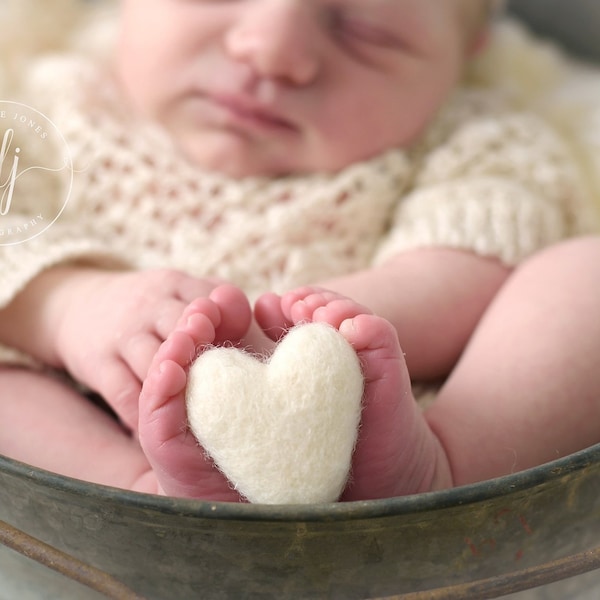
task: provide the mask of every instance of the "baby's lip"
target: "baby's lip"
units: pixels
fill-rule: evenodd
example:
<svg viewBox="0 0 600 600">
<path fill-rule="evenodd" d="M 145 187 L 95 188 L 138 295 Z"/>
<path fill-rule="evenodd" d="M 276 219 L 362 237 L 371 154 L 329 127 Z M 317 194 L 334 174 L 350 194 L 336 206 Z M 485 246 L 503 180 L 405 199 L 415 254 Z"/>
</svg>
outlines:
<svg viewBox="0 0 600 600">
<path fill-rule="evenodd" d="M 248 97 L 241 95 L 222 93 L 213 93 L 206 96 L 214 103 L 231 114 L 233 118 L 253 124 L 259 127 L 263 127 L 267 129 L 282 129 L 290 131 L 297 131 L 298 128 L 288 119 L 284 117 L 277 111 L 263 105 Z"/>
</svg>

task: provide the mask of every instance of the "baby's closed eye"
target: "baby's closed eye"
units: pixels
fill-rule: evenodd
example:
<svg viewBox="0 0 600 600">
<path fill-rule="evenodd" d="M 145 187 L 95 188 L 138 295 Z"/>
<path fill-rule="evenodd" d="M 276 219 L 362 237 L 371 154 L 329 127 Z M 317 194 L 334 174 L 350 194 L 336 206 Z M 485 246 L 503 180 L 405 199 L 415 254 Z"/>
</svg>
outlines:
<svg viewBox="0 0 600 600">
<path fill-rule="evenodd" d="M 394 26 L 387 25 L 379 20 L 363 14 L 355 14 L 351 11 L 345 12 L 341 11 L 332 18 L 333 24 L 332 24 L 335 34 L 349 40 L 385 47 L 404 47 L 405 43 L 400 34 Z"/>
</svg>

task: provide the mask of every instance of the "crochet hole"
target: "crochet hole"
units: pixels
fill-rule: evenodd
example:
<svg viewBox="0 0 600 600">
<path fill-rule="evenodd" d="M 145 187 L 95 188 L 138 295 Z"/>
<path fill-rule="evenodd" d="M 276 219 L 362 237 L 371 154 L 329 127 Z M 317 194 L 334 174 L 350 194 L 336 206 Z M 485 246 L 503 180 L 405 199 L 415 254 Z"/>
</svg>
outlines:
<svg viewBox="0 0 600 600">
<path fill-rule="evenodd" d="M 276 202 L 280 204 L 285 204 L 291 201 L 292 199 L 292 193 L 289 191 L 285 191 L 277 197 Z"/>
<path fill-rule="evenodd" d="M 209 195 L 213 198 L 220 196 L 222 192 L 222 189 L 220 185 L 215 185 L 209 189 Z"/>
<path fill-rule="evenodd" d="M 323 221 L 318 225 L 320 225 L 320 229 L 328 233 L 334 230 L 336 226 L 336 221 L 333 219 L 328 219 Z"/>
<path fill-rule="evenodd" d="M 347 203 L 350 197 L 350 193 L 347 191 L 343 191 L 345 192 L 340 193 L 335 202 L 337 207 L 338 206 L 342 206 Z"/>
<path fill-rule="evenodd" d="M 144 245 L 148 250 L 153 251 L 159 250 L 163 252 L 167 251 L 168 247 L 168 245 L 153 239 L 147 239 L 149 240 L 145 240 Z"/>
<path fill-rule="evenodd" d="M 221 215 L 217 215 L 207 221 L 205 226 L 208 231 L 211 231 L 217 228 L 222 224 L 223 220 L 222 216 Z"/>
<path fill-rule="evenodd" d="M 199 206 L 194 206 L 196 207 L 191 208 L 189 212 L 189 216 L 193 219 L 195 220 L 199 220 L 202 216 L 203 215 L 203 211 L 201 207 Z"/>
<path fill-rule="evenodd" d="M 154 169 L 156 165 L 154 158 L 148 155 L 143 155 L 141 158 L 141 162 L 148 167 Z"/>
</svg>

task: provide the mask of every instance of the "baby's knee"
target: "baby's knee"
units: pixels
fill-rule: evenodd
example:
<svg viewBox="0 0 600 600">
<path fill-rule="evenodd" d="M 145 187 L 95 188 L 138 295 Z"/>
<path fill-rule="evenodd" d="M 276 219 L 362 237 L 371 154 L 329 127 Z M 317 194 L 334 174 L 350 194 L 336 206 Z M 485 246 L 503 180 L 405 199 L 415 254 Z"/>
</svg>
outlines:
<svg viewBox="0 0 600 600">
<path fill-rule="evenodd" d="M 580 264 L 589 262 L 595 264 L 600 264 L 599 260 L 591 260 L 589 259 L 600 258 L 600 235 L 572 238 L 559 243 L 549 248 L 548 253 L 557 257 L 570 261 L 575 261 Z"/>
<path fill-rule="evenodd" d="M 521 265 L 520 270 L 543 275 L 555 279 L 562 276 L 579 277 L 583 276 L 596 278 L 600 277 L 600 235 L 572 238 L 550 246 L 531 257 Z"/>
</svg>

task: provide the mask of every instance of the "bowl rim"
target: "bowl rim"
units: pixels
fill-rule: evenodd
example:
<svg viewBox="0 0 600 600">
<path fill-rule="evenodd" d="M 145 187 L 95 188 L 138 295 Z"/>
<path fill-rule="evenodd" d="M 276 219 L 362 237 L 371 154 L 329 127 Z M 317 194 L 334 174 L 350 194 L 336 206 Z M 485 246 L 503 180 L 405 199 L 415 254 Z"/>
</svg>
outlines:
<svg viewBox="0 0 600 600">
<path fill-rule="evenodd" d="M 268 521 L 285 522 L 344 521 L 379 518 L 434 511 L 478 503 L 521 492 L 556 482 L 565 477 L 600 462 L 600 443 L 542 465 L 493 479 L 444 490 L 384 499 L 316 504 L 273 505 L 208 501 L 199 499 L 177 498 L 130 491 L 67 477 L 0 455 L 0 479 L 3 473 L 68 494 L 87 497 L 127 506 L 132 508 L 194 518 L 235 520 L 240 521 Z"/>
</svg>

